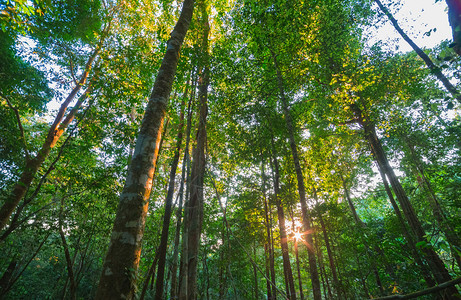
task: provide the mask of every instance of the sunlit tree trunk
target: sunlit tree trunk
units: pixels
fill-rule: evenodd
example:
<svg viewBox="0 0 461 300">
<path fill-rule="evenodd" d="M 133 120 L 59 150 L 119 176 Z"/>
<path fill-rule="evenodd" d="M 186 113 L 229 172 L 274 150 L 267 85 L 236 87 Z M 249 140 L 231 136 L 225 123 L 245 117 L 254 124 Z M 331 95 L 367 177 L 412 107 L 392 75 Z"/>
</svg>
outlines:
<svg viewBox="0 0 461 300">
<path fill-rule="evenodd" d="M 140 258 L 142 241 L 149 198 L 152 186 L 153 175 L 157 160 L 158 150 L 163 123 L 166 112 L 168 101 L 178 62 L 180 49 L 192 18 L 194 4 L 194 0 L 184 0 L 181 14 L 168 42 L 166 51 L 148 103 L 137 140 L 132 160 L 128 170 L 126 182 L 120 197 L 110 243 L 105 259 L 99 284 L 95 299 L 132 299 L 134 296 L 137 273 Z"/>
<path fill-rule="evenodd" d="M 279 88 L 279 92 L 283 110 L 284 112 L 285 120 L 288 133 L 289 143 L 291 149 L 298 186 L 298 191 L 300 199 L 301 209 L 304 228 L 305 240 L 308 244 L 308 252 L 309 268 L 313 291 L 314 300 L 321 300 L 321 295 L 320 284 L 313 245 L 313 240 L 311 230 L 311 221 L 308 212 L 304 181 L 301 166 L 299 159 L 298 151 L 295 140 L 293 123 L 288 105 L 288 101 L 285 94 L 284 84 L 282 74 L 278 65 L 276 55 L 272 53 L 273 60 L 277 75 L 277 80 Z"/>
</svg>

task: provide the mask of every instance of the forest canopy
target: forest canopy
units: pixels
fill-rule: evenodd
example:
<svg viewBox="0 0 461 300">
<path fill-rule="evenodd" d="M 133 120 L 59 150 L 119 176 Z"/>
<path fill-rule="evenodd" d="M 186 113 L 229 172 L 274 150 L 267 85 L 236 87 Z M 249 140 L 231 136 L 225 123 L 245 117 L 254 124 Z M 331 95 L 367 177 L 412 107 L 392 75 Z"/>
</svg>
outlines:
<svg viewBox="0 0 461 300">
<path fill-rule="evenodd" d="M 182 1 L 164 0 L 0 0 L 0 299 L 461 299 L 461 2 L 457 0 L 433 0 L 431 4 L 444 7 L 452 36 L 432 47 L 419 46 L 415 36 L 429 36 L 439 30 L 407 26 L 409 21 L 395 17 L 405 1 L 377 0 L 186 0 Z M 412 50 L 401 52 L 391 39 L 375 34 L 387 23 Z"/>
</svg>

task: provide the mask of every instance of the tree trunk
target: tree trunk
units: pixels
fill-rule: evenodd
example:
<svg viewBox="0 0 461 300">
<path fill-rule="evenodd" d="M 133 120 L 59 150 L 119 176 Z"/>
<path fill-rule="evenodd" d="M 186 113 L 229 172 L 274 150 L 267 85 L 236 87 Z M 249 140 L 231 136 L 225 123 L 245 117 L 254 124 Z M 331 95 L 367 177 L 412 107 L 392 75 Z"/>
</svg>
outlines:
<svg viewBox="0 0 461 300">
<path fill-rule="evenodd" d="M 372 151 L 380 169 L 381 169 L 388 179 L 405 216 L 416 238 L 416 242 L 426 242 L 425 233 L 415 211 L 392 168 L 389 164 L 387 157 L 376 134 L 374 126 L 367 115 L 366 117 L 358 106 L 355 104 L 351 106 L 359 123 L 365 131 L 365 135 L 372 148 Z M 425 256 L 427 262 L 438 284 L 448 281 L 452 279 L 443 262 L 430 244 L 429 243 L 421 249 Z M 447 293 L 449 293 L 449 297 L 460 297 L 459 293 L 456 288 L 452 287 L 447 289 Z"/>
<path fill-rule="evenodd" d="M 276 292 L 273 293 L 273 287 L 275 284 L 275 272 L 274 267 L 272 242 L 271 229 L 271 224 L 269 214 L 269 208 L 267 199 L 266 194 L 266 178 L 265 171 L 264 162 L 262 159 L 261 164 L 262 190 L 264 202 L 264 210 L 265 216 L 264 218 L 265 222 L 266 234 L 265 253 L 266 269 L 266 273 L 267 299 L 269 300 L 276 299 Z M 270 282 L 268 278 L 271 278 Z"/>
<path fill-rule="evenodd" d="M 300 265 L 298 249 L 298 240 L 296 236 L 294 238 L 294 247 L 296 262 L 297 271 L 298 281 L 300 293 L 300 299 L 303 300 L 304 300 L 304 296 L 303 291 L 302 281 L 300 269 Z M 299 232 L 299 228 L 296 228 L 295 224 L 294 217 L 293 209 L 291 207 L 292 230 L 294 231 L 292 232 Z"/>
<path fill-rule="evenodd" d="M 155 299 L 159 300 L 163 299 L 164 279 L 164 275 L 166 259 L 167 245 L 169 232 L 169 228 L 171 217 L 173 196 L 174 192 L 176 172 L 178 166 L 183 136 L 184 116 L 184 109 L 185 103 L 184 98 L 181 104 L 181 109 L 177 136 L 176 141 L 176 148 L 171 166 L 167 196 L 165 202 L 165 210 L 163 222 L 163 225 L 160 243 L 158 251 L 159 255 L 157 274 L 156 285 Z M 186 98 L 187 96 L 187 87 L 186 89 Z"/>
<path fill-rule="evenodd" d="M 178 295 L 177 273 L 178 265 L 179 243 L 180 237 L 182 220 L 182 216 L 184 197 L 184 189 L 186 170 L 186 166 L 188 159 L 189 151 L 189 147 L 191 127 L 191 105 L 193 94 L 192 92 L 189 99 L 188 108 L 188 114 L 186 130 L 186 141 L 183 160 L 181 176 L 181 182 L 179 192 L 179 202 L 177 211 L 176 216 L 176 228 L 175 235 L 173 256 L 172 261 L 171 274 L 172 274 L 170 294 L 171 299 L 177 299 Z"/>
<path fill-rule="evenodd" d="M 9 288 L 13 277 L 13 274 L 16 269 L 17 264 L 17 260 L 15 259 L 13 259 L 10 263 L 0 279 L 0 296 L 4 295 Z"/>
<path fill-rule="evenodd" d="M 325 244 L 327 251 L 328 259 L 330 267 L 332 274 L 334 287 L 337 294 L 337 299 L 341 299 L 341 292 L 340 283 L 337 275 L 336 268 L 330 245 L 328 234 L 326 230 L 324 221 L 321 212 L 319 212 L 318 215 L 321 227 L 325 242 Z M 316 202 L 317 206 L 318 204 L 318 198 L 316 189 L 314 188 L 313 190 L 314 198 Z"/>
<path fill-rule="evenodd" d="M 120 201 L 118 206 L 110 243 L 106 256 L 101 277 L 95 299 L 132 299 L 134 296 L 137 273 L 140 257 L 142 240 L 150 193 L 152 186 L 153 175 L 157 160 L 158 148 L 161 138 L 161 133 L 169 96 L 176 71 L 180 49 L 192 18 L 194 4 L 194 0 L 184 0 L 181 14 L 168 42 L 166 51 L 148 103 L 137 140 L 133 157 L 128 172 L 124 188 L 120 196 Z"/>
<path fill-rule="evenodd" d="M 436 66 L 426 53 L 414 43 L 402 29 L 397 22 L 397 21 L 392 15 L 386 7 L 382 4 L 380 0 L 375 0 L 380 9 L 384 12 L 391 22 L 396 30 L 402 37 L 414 50 L 417 54 L 425 63 L 430 70 L 441 82 L 447 90 L 455 98 L 459 101 L 461 101 L 461 95 L 458 90 L 454 87 L 444 74 L 442 73 L 440 68 Z M 452 0 L 457 1 L 459 5 L 459 0 Z M 448 0 L 447 3 L 450 1 Z"/>
<path fill-rule="evenodd" d="M 208 111 L 207 102 L 207 96 L 209 81 L 209 77 L 208 38 L 210 29 L 208 21 L 208 16 L 204 3 L 201 7 L 203 31 L 201 51 L 202 59 L 202 69 L 200 73 L 198 90 L 199 108 L 199 118 L 197 132 L 197 141 L 196 146 L 193 152 L 193 162 L 191 172 L 191 181 L 189 207 L 188 246 L 187 263 L 187 299 L 194 300 L 197 296 L 197 267 L 201 232 L 203 220 L 203 191 L 205 168 L 205 151 L 207 135 L 206 130 L 206 120 Z"/>
<path fill-rule="evenodd" d="M 320 283 L 317 268 L 315 255 L 313 246 L 313 240 L 311 231 L 310 218 L 307 205 L 304 181 L 298 155 L 298 152 L 294 136 L 294 132 L 293 123 L 288 105 L 288 101 L 285 95 L 283 79 L 275 54 L 271 51 L 273 60 L 277 75 L 277 79 L 278 83 L 280 96 L 285 117 L 286 126 L 289 136 L 289 142 L 292 154 L 298 185 L 298 191 L 300 199 L 301 208 L 305 237 L 305 241 L 312 247 L 308 247 L 308 254 L 309 268 L 313 291 L 314 300 L 321 300 L 321 296 Z"/>
<path fill-rule="evenodd" d="M 65 236 L 63 228 L 63 215 L 64 197 L 62 197 L 61 200 L 60 212 L 59 217 L 59 232 L 61 239 L 64 251 L 66 261 L 66 265 L 68 276 L 68 278 L 70 282 L 70 296 L 72 300 L 76 300 L 77 298 L 77 291 L 76 282 L 74 277 L 73 266 L 73 261 L 70 255 L 70 254 L 67 242 Z"/>
<path fill-rule="evenodd" d="M 429 195 L 427 199 L 430 205 L 434 216 L 437 223 L 439 227 L 443 232 L 445 236 L 448 243 L 451 245 L 452 255 L 455 259 L 459 267 L 461 268 L 461 258 L 457 251 L 461 251 L 461 243 L 455 231 L 447 219 L 446 215 L 440 204 L 439 200 L 438 200 L 430 182 L 427 178 L 421 161 L 416 153 L 414 146 L 405 138 L 406 143 L 410 150 L 411 159 L 414 163 L 417 170 L 419 174 L 418 176 L 420 185 L 426 190 Z"/>
<path fill-rule="evenodd" d="M 452 29 L 453 42 L 454 44 L 453 48 L 456 53 L 460 56 L 461 56 L 461 0 L 446 0 L 446 1 L 448 8 L 448 16 L 450 25 Z"/>
<path fill-rule="evenodd" d="M 46 138 L 37 154 L 32 158 L 26 158 L 26 163 L 23 171 L 18 181 L 15 185 L 12 192 L 5 201 L 0 210 L 0 230 L 4 229 L 8 222 L 8 220 L 24 196 L 34 180 L 36 174 L 67 127 L 73 120 L 77 112 L 82 105 L 87 96 L 92 90 L 92 82 L 68 115 L 64 118 L 66 112 L 69 105 L 74 99 L 83 86 L 85 85 L 93 65 L 94 61 L 98 56 L 102 46 L 103 38 L 89 58 L 86 64 L 84 71 L 79 80 L 60 107 L 54 120 L 48 131 Z M 92 77 L 97 78 L 96 75 Z"/>
<path fill-rule="evenodd" d="M 279 197 L 280 193 L 280 185 L 279 181 L 280 179 L 279 166 L 275 149 L 273 138 L 271 141 L 272 147 L 272 157 L 271 164 L 272 172 L 274 179 L 274 195 L 277 208 L 278 221 L 279 227 L 281 248 L 282 252 L 283 266 L 285 278 L 286 290 L 287 295 L 288 299 L 296 299 L 296 291 L 295 291 L 291 265 L 289 257 L 288 238 L 286 232 L 286 228 L 284 211 Z"/>
<path fill-rule="evenodd" d="M 145 278 L 142 290 L 140 295 L 139 300 L 144 300 L 145 296 L 147 292 L 148 286 L 149 288 L 149 283 L 152 277 L 152 282 L 154 279 L 155 273 L 155 269 L 156 269 L 159 257 L 159 254 L 158 247 L 155 252 L 156 253 L 153 260 L 151 265 Z"/>
</svg>

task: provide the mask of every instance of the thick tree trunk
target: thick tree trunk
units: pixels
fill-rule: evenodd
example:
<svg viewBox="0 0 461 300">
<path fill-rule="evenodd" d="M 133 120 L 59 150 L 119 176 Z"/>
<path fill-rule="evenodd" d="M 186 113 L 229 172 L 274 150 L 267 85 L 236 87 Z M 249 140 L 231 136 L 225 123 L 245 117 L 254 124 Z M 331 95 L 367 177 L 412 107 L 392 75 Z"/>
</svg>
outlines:
<svg viewBox="0 0 461 300">
<path fill-rule="evenodd" d="M 284 113 L 286 125 L 289 136 L 289 142 L 292 154 L 298 185 L 298 191 L 300 199 L 301 208 L 305 237 L 305 241 L 312 247 L 308 247 L 308 252 L 309 268 L 313 291 L 314 300 L 321 300 L 321 295 L 320 284 L 313 245 L 313 240 L 311 231 L 310 218 L 308 211 L 303 174 L 299 160 L 298 152 L 294 136 L 294 132 L 293 123 L 288 105 L 288 101 L 285 95 L 283 79 L 275 54 L 272 53 L 273 62 L 276 70 L 280 96 Z"/>
<path fill-rule="evenodd" d="M 0 209 L 0 230 L 4 229 L 9 219 L 31 185 L 34 179 L 36 174 L 67 127 L 74 119 L 75 115 L 82 105 L 87 96 L 92 90 L 92 82 L 76 104 L 66 117 L 64 118 L 66 112 L 69 105 L 74 99 L 83 86 L 85 85 L 93 66 L 93 62 L 98 56 L 102 46 L 103 38 L 89 58 L 86 64 L 84 71 L 79 80 L 60 107 L 54 120 L 48 131 L 46 138 L 37 154 L 32 158 L 27 158 L 25 166 L 20 178 L 14 187 L 12 192 Z M 96 75 L 92 77 L 97 78 Z"/>
<path fill-rule="evenodd" d="M 101 277 L 95 299 L 132 299 L 136 288 L 135 286 L 141 250 L 142 240 L 152 183 L 154 170 L 157 162 L 158 148 L 161 138 L 161 133 L 169 96 L 176 71 L 180 49 L 192 18 L 194 4 L 194 0 L 184 0 L 181 14 L 168 42 L 166 51 L 147 106 L 136 143 L 134 154 L 128 172 L 124 188 L 120 196 L 120 201 L 118 206 L 110 243 L 106 256 Z"/>
<path fill-rule="evenodd" d="M 385 153 L 377 136 L 373 125 L 368 116 L 365 116 L 357 104 L 351 106 L 359 123 L 365 131 L 365 135 L 372 148 L 372 151 L 380 169 L 383 171 L 384 175 L 388 178 L 392 188 L 406 218 L 416 238 L 416 242 L 426 242 L 424 230 L 403 188 L 388 161 Z M 448 281 L 452 279 L 443 262 L 430 244 L 428 244 L 421 249 L 425 256 L 427 262 L 438 284 Z M 452 287 L 447 289 L 450 297 L 460 297 L 459 293 L 456 288 Z"/>
<path fill-rule="evenodd" d="M 158 251 L 159 253 L 158 267 L 157 271 L 156 286 L 155 299 L 159 300 L 163 299 L 164 277 L 166 258 L 167 246 L 169 231 L 169 227 L 171 218 L 172 206 L 175 183 L 176 171 L 179 163 L 180 153 L 183 137 L 184 115 L 184 111 L 185 101 L 183 100 L 181 104 L 181 109 L 179 121 L 178 131 L 176 139 L 176 148 L 171 166 L 167 196 L 165 202 L 165 210 L 163 222 L 163 225 L 160 243 Z M 186 89 L 186 97 L 187 95 L 187 87 Z"/>
<path fill-rule="evenodd" d="M 446 1 L 448 8 L 448 16 L 450 25 L 452 29 L 453 42 L 454 44 L 453 48 L 456 53 L 461 56 L 461 0 L 446 0 Z"/>
<path fill-rule="evenodd" d="M 399 25 L 396 19 L 392 15 L 386 7 L 382 4 L 380 0 L 375 0 L 380 9 L 384 12 L 391 22 L 396 30 L 402 37 L 414 50 L 420 58 L 424 61 L 427 66 L 431 71 L 441 82 L 447 90 L 455 98 L 459 101 L 461 101 L 461 95 L 458 90 L 454 87 L 444 74 L 442 73 L 440 68 L 436 66 L 426 53 L 412 41 Z M 455 1 L 459 3 L 459 0 L 453 0 Z M 447 3 L 450 1 L 448 0 Z"/>
<path fill-rule="evenodd" d="M 189 210 L 188 243 L 187 266 L 187 299 L 193 300 L 197 298 L 197 267 L 201 234 L 203 219 L 203 191 L 205 168 L 205 151 L 207 135 L 206 130 L 206 121 L 208 110 L 207 99 L 209 80 L 208 38 L 210 29 L 208 21 L 208 17 L 205 5 L 202 3 L 201 8 L 203 29 L 202 44 L 202 69 L 200 73 L 198 90 L 199 110 L 199 115 L 196 146 L 193 152 L 193 162 L 191 172 L 191 191 L 188 210 Z"/>
</svg>

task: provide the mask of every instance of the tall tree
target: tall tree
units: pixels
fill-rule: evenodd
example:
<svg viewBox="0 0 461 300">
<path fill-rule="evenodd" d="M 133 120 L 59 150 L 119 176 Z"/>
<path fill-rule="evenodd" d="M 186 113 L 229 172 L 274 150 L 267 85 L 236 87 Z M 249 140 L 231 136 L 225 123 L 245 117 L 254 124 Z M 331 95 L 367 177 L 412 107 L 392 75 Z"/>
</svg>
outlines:
<svg viewBox="0 0 461 300">
<path fill-rule="evenodd" d="M 118 206 L 110 243 L 106 256 L 101 277 L 95 299 L 133 299 L 135 290 L 136 276 L 140 258 L 140 253 L 147 209 L 152 186 L 153 172 L 156 166 L 163 123 L 166 112 L 168 101 L 178 62 L 180 50 L 191 21 L 194 7 L 194 0 L 184 0 L 181 14 L 167 44 L 167 48 L 146 109 L 128 172 L 124 188 L 120 196 L 120 201 Z"/>
</svg>

